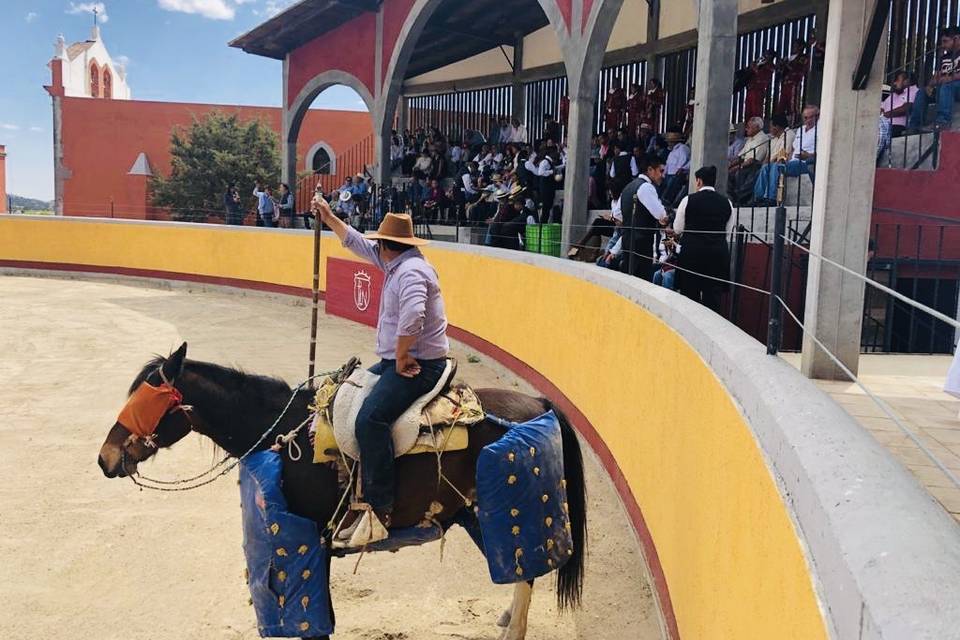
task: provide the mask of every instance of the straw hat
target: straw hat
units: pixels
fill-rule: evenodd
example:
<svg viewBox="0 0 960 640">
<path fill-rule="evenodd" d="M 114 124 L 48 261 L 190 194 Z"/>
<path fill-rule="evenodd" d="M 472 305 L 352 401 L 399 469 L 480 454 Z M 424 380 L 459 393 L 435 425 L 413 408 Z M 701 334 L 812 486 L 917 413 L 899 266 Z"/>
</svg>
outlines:
<svg viewBox="0 0 960 640">
<path fill-rule="evenodd" d="M 412 218 L 409 214 L 387 213 L 376 233 L 366 234 L 365 237 L 374 240 L 386 240 L 412 246 L 420 246 L 429 244 L 428 240 L 415 237 Z"/>
<path fill-rule="evenodd" d="M 339 195 L 339 198 L 340 202 L 347 202 L 351 200 L 352 198 L 352 193 L 348 191 L 341 191 Z"/>
</svg>

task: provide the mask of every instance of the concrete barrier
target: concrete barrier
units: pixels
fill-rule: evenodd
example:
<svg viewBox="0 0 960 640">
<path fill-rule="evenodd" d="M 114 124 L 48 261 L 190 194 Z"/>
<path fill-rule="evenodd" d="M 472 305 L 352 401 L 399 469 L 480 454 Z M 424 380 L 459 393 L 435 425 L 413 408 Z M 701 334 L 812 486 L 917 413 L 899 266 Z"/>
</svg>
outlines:
<svg viewBox="0 0 960 640">
<path fill-rule="evenodd" d="M 958 637 L 960 615 L 960 529 L 899 464 L 837 405 L 780 359 L 766 356 L 762 346 L 713 313 L 674 293 L 607 270 L 541 256 L 469 246 L 437 244 L 426 251 L 440 273 L 453 335 L 516 370 L 562 407 L 603 462 L 618 488 L 651 568 L 668 636 L 687 639 L 942 639 Z M 310 232 L 227 228 L 199 225 L 0 216 L 0 267 L 102 272 L 197 281 L 306 295 L 312 278 Z M 325 256 L 347 256 L 329 236 L 324 241 Z"/>
</svg>

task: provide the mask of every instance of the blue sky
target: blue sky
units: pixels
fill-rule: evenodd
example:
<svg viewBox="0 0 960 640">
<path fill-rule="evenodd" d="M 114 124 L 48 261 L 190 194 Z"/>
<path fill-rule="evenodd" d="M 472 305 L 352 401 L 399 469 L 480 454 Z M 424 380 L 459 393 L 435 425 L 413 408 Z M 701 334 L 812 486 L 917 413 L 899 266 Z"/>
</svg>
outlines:
<svg viewBox="0 0 960 640">
<path fill-rule="evenodd" d="M 68 44 L 88 39 L 93 18 L 90 8 L 101 5 L 101 36 L 113 58 L 127 60 L 128 78 L 135 99 L 248 105 L 281 106 L 281 62 L 251 55 L 227 46 L 228 41 L 250 29 L 296 0 L 106 0 L 99 2 L 60 0 L 0 0 L 0 60 L 4 60 L 0 96 L 0 143 L 7 146 L 7 192 L 47 200 L 53 197 L 52 123 L 51 100 L 42 87 L 51 79 L 46 65 L 53 55 L 56 34 L 62 33 Z M 312 107 L 364 110 L 361 99 L 350 89 L 334 86 L 319 97 Z"/>
</svg>

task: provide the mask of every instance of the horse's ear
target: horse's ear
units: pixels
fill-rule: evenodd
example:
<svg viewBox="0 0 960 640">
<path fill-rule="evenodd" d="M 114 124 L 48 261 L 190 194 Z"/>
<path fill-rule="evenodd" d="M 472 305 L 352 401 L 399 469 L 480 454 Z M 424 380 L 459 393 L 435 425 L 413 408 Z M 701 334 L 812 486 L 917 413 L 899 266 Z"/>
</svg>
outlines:
<svg viewBox="0 0 960 640">
<path fill-rule="evenodd" d="M 167 358 L 162 367 L 163 373 L 168 380 L 173 381 L 181 375 L 187 351 L 187 344 L 185 341 L 176 351 Z"/>
</svg>

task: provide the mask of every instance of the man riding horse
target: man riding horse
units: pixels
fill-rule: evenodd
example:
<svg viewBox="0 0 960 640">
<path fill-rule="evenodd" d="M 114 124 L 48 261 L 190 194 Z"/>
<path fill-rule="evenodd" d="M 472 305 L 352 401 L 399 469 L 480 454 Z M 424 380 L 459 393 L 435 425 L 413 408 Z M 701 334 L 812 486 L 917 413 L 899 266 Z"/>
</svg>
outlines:
<svg viewBox="0 0 960 640">
<path fill-rule="evenodd" d="M 443 374 L 449 349 L 446 333 L 447 321 L 437 273 L 417 248 L 429 242 L 414 236 L 412 219 L 409 215 L 388 213 L 376 233 L 363 235 L 336 217 L 323 199 L 316 199 L 313 204 L 314 213 L 335 233 L 345 247 L 361 258 L 374 264 L 385 276 L 381 298 L 377 328 L 376 354 L 381 360 L 369 370 L 380 377 L 361 407 L 357 416 L 355 430 L 360 450 L 362 495 L 364 501 L 353 505 L 334 542 L 339 546 L 347 545 L 368 513 L 371 534 L 364 539 L 364 544 L 386 539 L 394 500 L 394 450 L 391 428 L 394 422 L 419 398 L 433 389 Z"/>
</svg>

